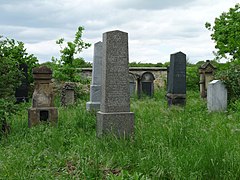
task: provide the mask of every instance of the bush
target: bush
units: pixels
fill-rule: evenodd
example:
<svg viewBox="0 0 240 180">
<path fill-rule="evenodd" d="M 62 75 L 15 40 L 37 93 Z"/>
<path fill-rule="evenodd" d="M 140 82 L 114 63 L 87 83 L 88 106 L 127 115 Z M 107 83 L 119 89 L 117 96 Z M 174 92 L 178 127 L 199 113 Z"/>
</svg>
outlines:
<svg viewBox="0 0 240 180">
<path fill-rule="evenodd" d="M 230 62 L 226 64 L 226 66 L 216 73 L 216 78 L 222 80 L 226 86 L 226 87 L 228 91 L 228 97 L 229 101 L 233 101 L 233 102 L 240 98 L 240 61 L 238 60 L 235 61 L 230 63 Z"/>
<path fill-rule="evenodd" d="M 199 79 L 198 68 L 196 65 L 194 66 L 187 67 L 186 74 L 186 78 L 187 90 L 193 90 L 195 91 L 199 90 Z"/>
<path fill-rule="evenodd" d="M 31 76 L 32 77 L 31 71 L 32 67 L 36 66 L 37 60 L 32 54 L 30 55 L 29 56 L 27 52 L 26 54 L 26 50 L 24 47 L 24 43 L 15 41 L 16 40 L 5 38 L 4 40 L 1 35 L 0 38 L 0 75 L 1 73 L 0 80 L 0 126 L 1 130 L 0 134 L 2 135 L 2 133 L 7 131 L 7 117 L 12 114 L 16 112 L 16 106 L 14 106 L 15 100 L 15 91 L 17 87 L 21 84 L 21 80 L 23 76 L 23 74 L 21 70 L 19 70 L 19 65 L 24 63 L 28 65 L 29 74 L 29 78 L 32 79 Z"/>
</svg>

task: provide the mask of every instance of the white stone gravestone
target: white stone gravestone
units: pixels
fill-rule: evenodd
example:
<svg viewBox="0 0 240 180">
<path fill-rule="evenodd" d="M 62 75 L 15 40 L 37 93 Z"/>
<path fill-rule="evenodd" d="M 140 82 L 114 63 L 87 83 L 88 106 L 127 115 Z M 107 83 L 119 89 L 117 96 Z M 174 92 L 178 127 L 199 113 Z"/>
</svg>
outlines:
<svg viewBox="0 0 240 180">
<path fill-rule="evenodd" d="M 224 84 L 219 80 L 213 80 L 208 84 L 207 95 L 207 103 L 208 111 L 223 111 L 227 110 L 227 90 Z"/>
</svg>

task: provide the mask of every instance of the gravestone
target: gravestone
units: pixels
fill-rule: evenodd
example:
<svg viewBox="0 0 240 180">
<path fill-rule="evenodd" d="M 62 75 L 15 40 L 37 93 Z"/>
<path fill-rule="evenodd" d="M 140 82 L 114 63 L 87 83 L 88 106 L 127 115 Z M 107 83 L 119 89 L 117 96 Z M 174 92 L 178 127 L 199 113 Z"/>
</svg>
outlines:
<svg viewBox="0 0 240 180">
<path fill-rule="evenodd" d="M 20 71 L 24 72 L 23 73 L 23 77 L 21 81 L 21 85 L 16 89 L 15 93 L 16 103 L 27 102 L 28 102 L 28 68 L 27 64 L 21 64 L 19 67 Z"/>
<path fill-rule="evenodd" d="M 152 97 L 154 93 L 154 82 L 155 78 L 153 74 L 150 72 L 146 72 L 142 74 L 141 79 L 141 93 L 142 93 L 148 96 Z"/>
<path fill-rule="evenodd" d="M 208 84 L 207 95 L 207 103 L 208 111 L 223 111 L 227 110 L 227 90 L 224 84 L 219 80 L 213 80 Z"/>
<path fill-rule="evenodd" d="M 35 87 L 32 99 L 32 106 L 28 111 L 28 126 L 31 127 L 38 124 L 42 122 L 47 122 L 51 123 L 56 124 L 58 120 L 58 113 L 57 108 L 54 107 L 54 103 L 53 90 L 51 79 L 52 79 L 52 70 L 49 68 L 45 66 L 41 66 L 33 69 L 33 73 L 34 83 Z"/>
<path fill-rule="evenodd" d="M 200 80 L 199 85 L 200 83 L 200 93 L 202 98 L 206 98 L 207 96 L 207 92 L 208 84 L 212 81 L 214 77 L 213 76 L 214 71 L 215 73 L 216 67 L 211 64 L 210 61 L 211 60 L 207 60 L 206 62 L 199 67 Z"/>
<path fill-rule="evenodd" d="M 168 78 L 168 83 L 167 81 L 168 87 L 167 94 L 168 104 L 169 106 L 174 105 L 185 105 L 186 101 L 186 56 L 184 53 L 180 52 L 173 54 L 171 54 L 170 60 L 170 64 Z"/>
<path fill-rule="evenodd" d="M 90 101 L 86 103 L 86 109 L 90 111 L 97 111 L 100 109 L 101 97 L 101 93 L 102 75 L 102 42 L 99 42 L 94 44 L 94 52 L 93 63 L 92 82 L 90 88 Z"/>
<path fill-rule="evenodd" d="M 129 85 L 130 93 L 130 97 L 134 97 L 135 96 L 136 88 L 136 80 L 134 74 L 130 73 L 129 74 Z"/>
<path fill-rule="evenodd" d="M 64 106 L 73 105 L 75 102 L 75 83 L 70 82 L 66 82 L 63 87 L 62 89 L 61 96 L 61 105 Z"/>
<path fill-rule="evenodd" d="M 129 63 L 128 44 L 128 34 L 124 32 L 116 30 L 117 31 L 113 31 L 107 32 L 103 34 L 103 53 L 102 76 L 102 97 L 101 101 L 100 110 L 97 114 L 97 136 L 101 137 L 106 134 L 112 134 L 118 137 L 128 137 L 133 135 L 134 131 L 134 113 L 130 112 L 130 102 L 129 83 L 128 79 L 129 74 L 128 61 Z"/>
</svg>

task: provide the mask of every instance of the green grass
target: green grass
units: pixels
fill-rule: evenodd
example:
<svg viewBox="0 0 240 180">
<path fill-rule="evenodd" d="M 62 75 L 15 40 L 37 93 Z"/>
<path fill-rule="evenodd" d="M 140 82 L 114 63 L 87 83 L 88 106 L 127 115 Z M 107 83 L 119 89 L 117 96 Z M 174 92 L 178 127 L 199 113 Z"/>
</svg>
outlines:
<svg viewBox="0 0 240 180">
<path fill-rule="evenodd" d="M 76 106 L 67 108 L 59 107 L 59 122 L 57 127 L 51 126 L 44 124 L 29 129 L 27 126 L 27 109 L 31 104 L 23 105 L 22 111 L 17 115 L 10 119 L 11 129 L 11 134 L 6 138 L 2 139 L 0 146 L 0 179 L 240 179 L 240 113 L 232 111 L 219 113 L 207 113 L 206 102 L 200 98 L 199 92 L 188 92 L 186 108 L 174 107 L 168 108 L 165 96 L 165 92 L 157 91 L 152 99 L 144 98 L 140 100 L 132 99 L 131 106 L 131 111 L 135 113 L 135 137 L 127 140 L 106 137 L 102 139 L 96 138 L 95 125 L 96 120 L 95 115 L 85 111 L 85 100 L 79 101 Z"/>
</svg>

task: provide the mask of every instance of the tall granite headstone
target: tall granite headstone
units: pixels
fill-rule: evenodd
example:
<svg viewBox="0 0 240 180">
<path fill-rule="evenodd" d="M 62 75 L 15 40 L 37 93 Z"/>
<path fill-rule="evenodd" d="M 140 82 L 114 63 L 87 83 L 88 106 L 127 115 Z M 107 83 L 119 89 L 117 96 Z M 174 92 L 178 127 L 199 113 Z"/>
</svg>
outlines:
<svg viewBox="0 0 240 180">
<path fill-rule="evenodd" d="M 185 105 L 186 101 L 186 56 L 184 53 L 180 52 L 173 54 L 171 54 L 170 60 L 170 64 L 168 78 L 168 83 L 167 81 L 168 87 L 167 94 L 168 104 L 169 106 L 174 105 Z"/>
<path fill-rule="evenodd" d="M 223 111 L 227 110 L 227 90 L 224 84 L 219 80 L 213 80 L 208 84 L 207 95 L 207 103 L 208 111 Z"/>
<path fill-rule="evenodd" d="M 101 97 L 101 93 L 102 75 L 102 42 L 98 42 L 94 44 L 94 52 L 93 63 L 92 82 L 90 88 L 90 101 L 86 103 L 86 109 L 90 111 L 97 111 L 100 109 Z"/>
<path fill-rule="evenodd" d="M 15 93 L 16 103 L 27 102 L 28 102 L 28 89 L 29 85 L 28 80 L 28 68 L 27 64 L 20 64 L 19 68 L 23 73 L 23 77 L 21 81 L 21 85 L 16 89 Z"/>
<path fill-rule="evenodd" d="M 28 111 L 28 126 L 31 127 L 38 124 L 42 122 L 47 122 L 56 124 L 58 120 L 58 113 L 57 108 L 54 107 L 54 100 L 52 83 L 51 78 L 52 80 L 52 70 L 49 68 L 45 66 L 41 66 L 33 69 L 33 73 L 34 83 L 35 87 L 32 99 L 32 106 Z"/>
<path fill-rule="evenodd" d="M 102 76 L 102 97 L 101 101 L 100 110 L 97 114 L 97 136 L 101 137 L 105 134 L 112 134 L 118 137 L 125 137 L 132 136 L 134 132 L 134 113 L 130 112 L 130 99 L 129 80 L 128 82 L 129 75 L 129 71 L 128 64 L 129 60 L 128 47 L 128 34 L 124 32 L 116 30 L 117 31 L 111 31 L 103 34 L 103 53 Z"/>
</svg>

